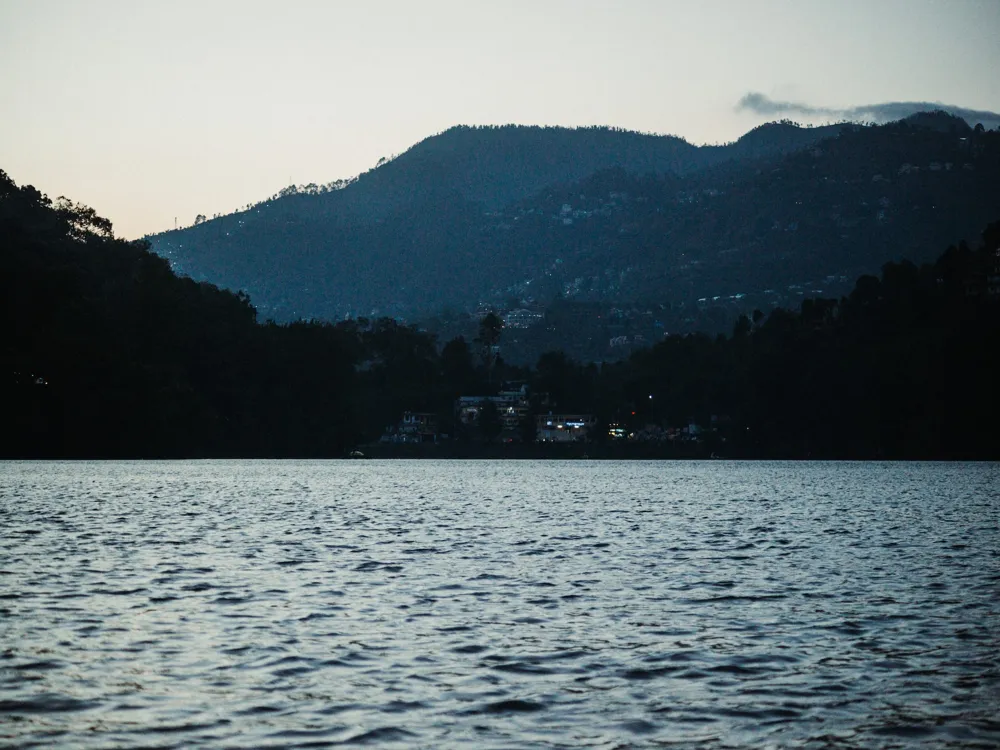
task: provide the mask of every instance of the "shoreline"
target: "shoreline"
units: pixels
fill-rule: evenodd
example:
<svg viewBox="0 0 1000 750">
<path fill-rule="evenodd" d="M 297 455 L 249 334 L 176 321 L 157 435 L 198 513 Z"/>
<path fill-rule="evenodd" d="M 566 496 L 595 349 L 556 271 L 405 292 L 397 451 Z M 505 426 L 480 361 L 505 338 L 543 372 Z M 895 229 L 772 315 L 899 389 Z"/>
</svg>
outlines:
<svg viewBox="0 0 1000 750">
<path fill-rule="evenodd" d="M 0 455 L 1 462 L 42 461 L 60 462 L 113 461 L 246 461 L 315 460 L 329 461 L 350 460 L 501 460 L 505 461 L 538 460 L 568 461 L 579 460 L 610 461 L 711 461 L 718 460 L 760 462 L 778 461 L 809 462 L 999 462 L 1000 457 L 982 454 L 968 455 L 883 455 L 846 451 L 842 453 L 816 453 L 788 450 L 754 450 L 750 447 L 726 449 L 705 444 L 607 444 L 579 443 L 557 444 L 466 444 L 454 443 L 396 444 L 373 443 L 359 445 L 353 449 L 335 453 L 290 455 L 282 454 L 132 454 L 36 454 Z"/>
</svg>

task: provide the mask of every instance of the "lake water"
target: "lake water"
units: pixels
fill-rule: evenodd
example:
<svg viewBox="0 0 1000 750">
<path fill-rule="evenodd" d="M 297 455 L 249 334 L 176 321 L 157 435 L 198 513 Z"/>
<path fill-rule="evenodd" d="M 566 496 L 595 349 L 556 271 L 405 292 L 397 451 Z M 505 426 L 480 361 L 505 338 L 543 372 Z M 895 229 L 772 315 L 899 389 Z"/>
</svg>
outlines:
<svg viewBox="0 0 1000 750">
<path fill-rule="evenodd" d="M 998 464 L 884 464 L 700 462 L 296 462 L 0 463 L 0 747 L 161 748 L 326 747 L 340 744 L 438 748 L 717 747 L 996 747 L 1000 742 L 1000 470 Z"/>
</svg>

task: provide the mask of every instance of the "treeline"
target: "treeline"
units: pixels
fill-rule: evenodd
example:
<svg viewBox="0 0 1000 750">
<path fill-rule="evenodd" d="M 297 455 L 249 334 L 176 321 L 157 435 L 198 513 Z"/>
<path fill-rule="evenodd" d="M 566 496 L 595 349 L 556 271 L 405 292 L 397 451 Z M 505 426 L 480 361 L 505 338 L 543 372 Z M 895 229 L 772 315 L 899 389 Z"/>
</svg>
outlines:
<svg viewBox="0 0 1000 750">
<path fill-rule="evenodd" d="M 990 427 L 1000 415 L 996 386 L 1000 365 L 995 355 L 1000 341 L 1000 291 L 997 287 L 1000 222 L 986 229 L 983 246 L 974 252 L 964 245 L 950 248 L 933 264 L 888 263 L 879 277 L 862 276 L 849 296 L 839 300 L 805 300 L 798 312 L 775 309 L 767 319 L 740 317 L 730 338 L 710 340 L 698 336 L 669 340 L 635 356 L 627 363 L 624 396 L 637 405 L 644 422 L 674 421 L 688 414 L 701 422 L 710 412 L 727 418 L 721 433 L 727 437 L 732 455 L 753 457 L 931 459 L 1000 457 L 1000 440 Z"/>
<path fill-rule="evenodd" d="M 532 369 L 506 365 L 494 348 L 496 331 L 485 330 L 477 340 L 454 339 L 439 347 L 433 336 L 390 319 L 280 325 L 258 322 L 249 298 L 177 276 L 144 244 L 115 239 L 109 222 L 66 200 L 53 202 L 30 186 L 18 187 L 0 171 L 0 287 L 4 329 L 0 402 L 4 417 L 0 454 L 6 457 L 191 457 L 340 456 L 361 443 L 375 440 L 407 410 L 438 413 L 441 430 L 457 441 L 496 440 L 496 433 L 455 424 L 454 401 L 460 395 L 491 395 L 505 379 L 525 381 L 536 396 L 535 409 L 595 414 L 601 426 L 594 439 L 607 439 L 607 424 L 618 423 L 630 431 L 694 423 L 715 428 L 708 438 L 715 452 L 734 457 L 895 458 L 1000 458 L 997 433 L 1000 320 L 996 252 L 1000 244 L 1000 223 L 987 228 L 980 248 L 952 247 L 934 264 L 891 263 L 879 277 L 861 277 L 852 294 L 840 300 L 806 300 L 799 311 L 741 317 L 730 336 L 673 336 L 619 363 L 583 365 L 556 351 L 543 355 Z"/>
<path fill-rule="evenodd" d="M 231 215 L 236 216 L 244 215 L 248 212 L 273 203 L 279 199 L 297 195 L 310 196 L 322 195 L 344 189 L 357 181 L 358 176 L 345 179 L 336 179 L 324 184 L 311 183 L 300 185 L 292 184 L 283 188 L 272 196 L 264 200 L 248 204 L 234 211 Z M 224 215 L 216 213 L 210 218 L 203 214 L 197 214 L 191 226 L 198 226 L 212 220 L 217 219 Z M 387 160 L 382 159 L 380 164 Z"/>
</svg>

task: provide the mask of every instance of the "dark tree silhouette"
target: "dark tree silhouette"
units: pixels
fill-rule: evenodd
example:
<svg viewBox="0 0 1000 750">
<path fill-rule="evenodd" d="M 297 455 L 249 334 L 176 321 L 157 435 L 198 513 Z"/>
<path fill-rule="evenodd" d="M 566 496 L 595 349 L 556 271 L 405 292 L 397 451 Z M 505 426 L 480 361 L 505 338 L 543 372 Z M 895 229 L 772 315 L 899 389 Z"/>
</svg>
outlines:
<svg viewBox="0 0 1000 750">
<path fill-rule="evenodd" d="M 478 416 L 478 427 L 483 438 L 488 443 L 492 443 L 500 436 L 503 426 L 497 407 L 493 402 L 488 400 L 481 403 Z"/>
<path fill-rule="evenodd" d="M 493 369 L 498 357 L 498 348 L 504 324 L 502 319 L 495 313 L 491 311 L 484 316 L 480 323 L 478 335 L 475 340 L 480 346 L 482 360 L 487 370 L 489 379 L 492 380 Z"/>
</svg>

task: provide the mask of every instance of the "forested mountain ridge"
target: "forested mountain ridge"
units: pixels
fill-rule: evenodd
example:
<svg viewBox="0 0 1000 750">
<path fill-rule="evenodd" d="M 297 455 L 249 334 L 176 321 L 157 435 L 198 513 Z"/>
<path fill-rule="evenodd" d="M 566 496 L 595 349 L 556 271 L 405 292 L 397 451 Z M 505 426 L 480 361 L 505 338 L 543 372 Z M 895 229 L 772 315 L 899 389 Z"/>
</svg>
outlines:
<svg viewBox="0 0 1000 750">
<path fill-rule="evenodd" d="M 373 308 L 394 312 L 434 309 L 442 291 L 441 302 L 468 300 L 469 294 L 448 294 L 448 288 L 466 280 L 449 273 L 448 264 L 464 262 L 482 227 L 482 214 L 528 197 L 551 185 L 568 184 L 614 166 L 634 174 L 689 174 L 716 164 L 793 151 L 837 132 L 840 127 L 802 128 L 777 123 L 756 128 L 738 141 L 725 146 L 696 147 L 676 137 L 651 135 L 608 128 L 456 127 L 429 138 L 353 180 L 287 190 L 248 209 L 149 238 L 155 252 L 169 258 L 177 271 L 231 288 L 249 290 L 262 308 L 279 318 L 341 316 L 346 312 L 370 314 Z M 387 263 L 409 272 L 411 260 L 419 271 L 440 274 L 442 283 L 428 285 L 383 278 Z M 427 288 L 426 299 L 412 299 L 417 287 Z"/>
<path fill-rule="evenodd" d="M 177 271 L 251 293 L 265 317 L 426 316 L 448 306 L 461 309 L 523 301 L 536 307 L 564 297 L 618 304 L 651 301 L 676 307 L 741 295 L 759 306 L 778 304 L 801 292 L 825 293 L 901 253 L 925 261 L 955 237 L 973 237 L 1000 209 L 1000 138 L 943 113 L 925 113 L 888 126 L 801 128 L 785 122 L 763 126 L 725 147 L 694 147 L 679 139 L 603 129 L 456 128 L 427 140 L 342 189 L 317 195 L 289 195 L 196 227 L 151 238 L 153 250 L 169 258 Z"/>
<path fill-rule="evenodd" d="M 789 155 L 742 164 L 727 164 L 684 177 L 634 176 L 622 170 L 608 170 L 567 187 L 553 189 L 494 214 L 487 241 L 500 268 L 491 274 L 497 279 L 522 275 L 521 284 L 510 289 L 516 294 L 543 287 L 542 297 L 688 302 L 716 296 L 770 294 L 776 303 L 786 300 L 790 288 L 820 295 L 831 276 L 850 284 L 857 275 L 877 269 L 886 259 L 906 257 L 919 262 L 931 259 L 952 237 L 973 237 L 1000 209 L 1000 133 L 938 132 L 901 123 L 880 127 L 843 129 L 839 136 Z"/>
</svg>

